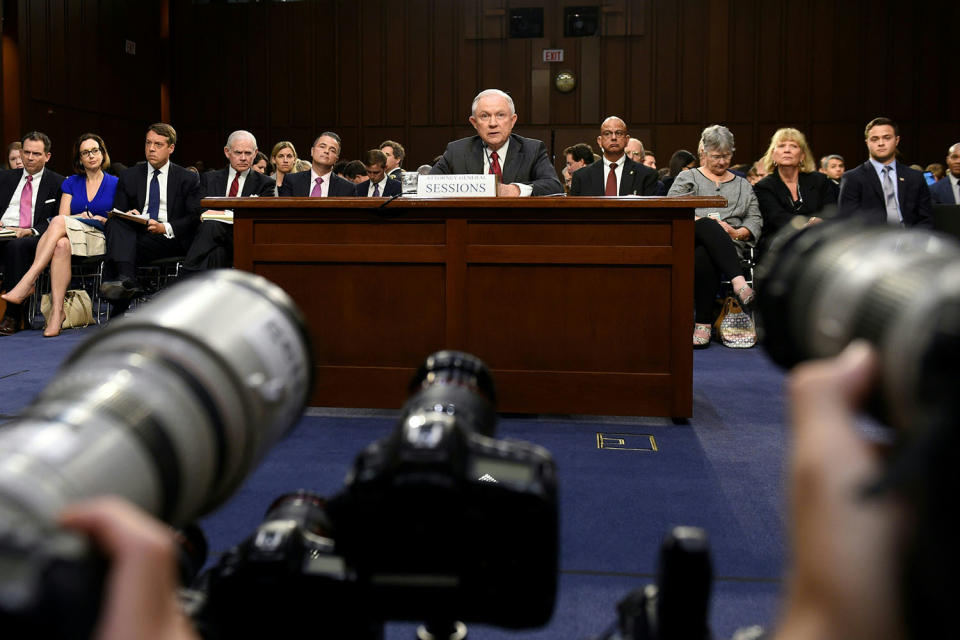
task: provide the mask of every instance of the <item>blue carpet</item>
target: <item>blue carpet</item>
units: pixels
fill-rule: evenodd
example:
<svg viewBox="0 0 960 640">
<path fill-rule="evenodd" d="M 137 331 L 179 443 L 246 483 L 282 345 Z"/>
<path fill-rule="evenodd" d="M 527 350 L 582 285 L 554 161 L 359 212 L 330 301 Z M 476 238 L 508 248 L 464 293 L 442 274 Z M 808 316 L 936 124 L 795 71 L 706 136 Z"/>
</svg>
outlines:
<svg viewBox="0 0 960 640">
<path fill-rule="evenodd" d="M 631 589 L 653 581 L 659 542 L 673 524 L 702 525 L 710 533 L 716 579 L 710 619 L 716 638 L 728 637 L 736 627 L 754 623 L 771 624 L 775 618 L 784 549 L 783 466 L 785 443 L 782 396 L 783 375 L 759 349 L 733 350 L 716 345 L 694 355 L 694 417 L 683 426 L 658 418 L 608 418 L 577 416 L 510 416 L 500 422 L 498 436 L 529 440 L 549 448 L 557 462 L 560 480 L 561 522 L 560 590 L 554 618 L 544 630 L 512 632 L 481 626 L 472 627 L 473 638 L 576 638 L 598 633 L 614 620 L 616 602 Z M 339 490 L 355 454 L 367 443 L 388 433 L 396 418 L 385 412 L 310 411 L 270 453 L 231 500 L 201 521 L 215 555 L 252 533 L 270 503 L 277 495 L 303 487 L 328 496 Z M 0 339 L 0 416 L 14 416 L 46 383 L 67 354 L 96 328 L 66 331 L 60 338 L 45 341 L 36 330 Z M 389 624 L 388 638 L 412 638 L 412 624 Z M 656 443 L 656 451 L 629 450 L 650 448 L 650 435 Z M 625 449 L 605 448 L 623 439 Z M 598 450 L 598 433 L 606 445 Z"/>
</svg>

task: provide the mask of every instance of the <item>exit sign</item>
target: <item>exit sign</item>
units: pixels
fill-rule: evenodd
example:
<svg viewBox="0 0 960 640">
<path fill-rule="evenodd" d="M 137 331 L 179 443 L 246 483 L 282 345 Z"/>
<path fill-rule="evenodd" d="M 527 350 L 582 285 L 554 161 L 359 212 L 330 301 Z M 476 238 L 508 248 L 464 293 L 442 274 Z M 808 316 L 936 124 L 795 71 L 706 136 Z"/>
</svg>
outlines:
<svg viewBox="0 0 960 640">
<path fill-rule="evenodd" d="M 543 62 L 564 62 L 564 49 L 543 49 Z"/>
</svg>

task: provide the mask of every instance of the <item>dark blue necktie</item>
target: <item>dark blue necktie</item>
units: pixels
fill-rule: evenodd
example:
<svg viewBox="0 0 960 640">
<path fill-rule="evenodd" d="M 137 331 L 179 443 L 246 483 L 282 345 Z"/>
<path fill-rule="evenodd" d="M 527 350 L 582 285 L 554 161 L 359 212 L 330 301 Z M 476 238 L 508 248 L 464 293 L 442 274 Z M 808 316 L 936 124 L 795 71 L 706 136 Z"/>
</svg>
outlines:
<svg viewBox="0 0 960 640">
<path fill-rule="evenodd" d="M 158 177 L 160 173 L 160 169 L 155 169 L 149 188 L 149 193 L 148 214 L 151 219 L 157 220 L 158 218 L 159 211 L 160 189 Z"/>
</svg>

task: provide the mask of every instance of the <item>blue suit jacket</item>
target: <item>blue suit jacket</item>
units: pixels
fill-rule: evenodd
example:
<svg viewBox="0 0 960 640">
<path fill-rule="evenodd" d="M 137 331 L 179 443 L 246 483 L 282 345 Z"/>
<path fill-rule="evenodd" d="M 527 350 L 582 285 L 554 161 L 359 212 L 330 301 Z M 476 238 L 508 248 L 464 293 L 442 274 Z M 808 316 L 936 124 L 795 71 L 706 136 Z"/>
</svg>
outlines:
<svg viewBox="0 0 960 640">
<path fill-rule="evenodd" d="M 960 204 L 956 202 L 956 198 L 953 192 L 951 180 L 948 175 L 938 181 L 929 187 L 933 204 Z"/>
<path fill-rule="evenodd" d="M 401 195 L 402 191 L 402 186 L 399 180 L 388 177 L 381 187 L 382 191 L 380 196 L 385 197 L 391 197 L 397 195 Z M 369 180 L 356 184 L 355 191 L 356 197 L 367 197 L 370 185 Z"/>
<path fill-rule="evenodd" d="M 858 216 L 869 222 L 880 224 L 886 223 L 886 209 L 883 189 L 878 175 L 871 163 L 867 162 L 845 173 L 842 178 L 838 206 L 838 217 Z M 930 192 L 922 173 L 912 169 L 896 160 L 898 200 L 905 227 L 932 227 L 932 212 Z"/>
<path fill-rule="evenodd" d="M 311 171 L 287 174 L 279 190 L 279 197 L 309 197 L 312 189 L 310 183 Z M 331 172 L 329 176 L 331 181 L 329 185 L 328 197 L 351 197 L 355 195 L 355 184 L 340 177 Z"/>
<path fill-rule="evenodd" d="M 545 145 L 542 141 L 522 137 L 511 133 L 508 154 L 502 166 L 502 183 L 507 184 L 515 183 L 530 184 L 533 188 L 532 196 L 562 194 L 563 187 L 548 157 Z M 480 137 L 476 135 L 449 143 L 442 157 L 431 170 L 430 174 L 483 174 L 484 158 L 484 146 Z"/>
</svg>

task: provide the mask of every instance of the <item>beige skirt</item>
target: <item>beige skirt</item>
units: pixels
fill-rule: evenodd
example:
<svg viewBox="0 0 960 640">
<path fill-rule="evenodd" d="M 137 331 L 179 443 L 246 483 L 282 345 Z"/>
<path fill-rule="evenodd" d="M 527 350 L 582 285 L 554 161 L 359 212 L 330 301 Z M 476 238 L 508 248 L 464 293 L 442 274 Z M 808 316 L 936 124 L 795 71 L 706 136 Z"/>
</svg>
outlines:
<svg viewBox="0 0 960 640">
<path fill-rule="evenodd" d="M 75 256 L 97 256 L 105 253 L 105 237 L 103 232 L 88 224 L 82 222 L 76 218 L 66 217 L 65 222 L 66 234 L 71 244 L 71 254 Z"/>
</svg>

